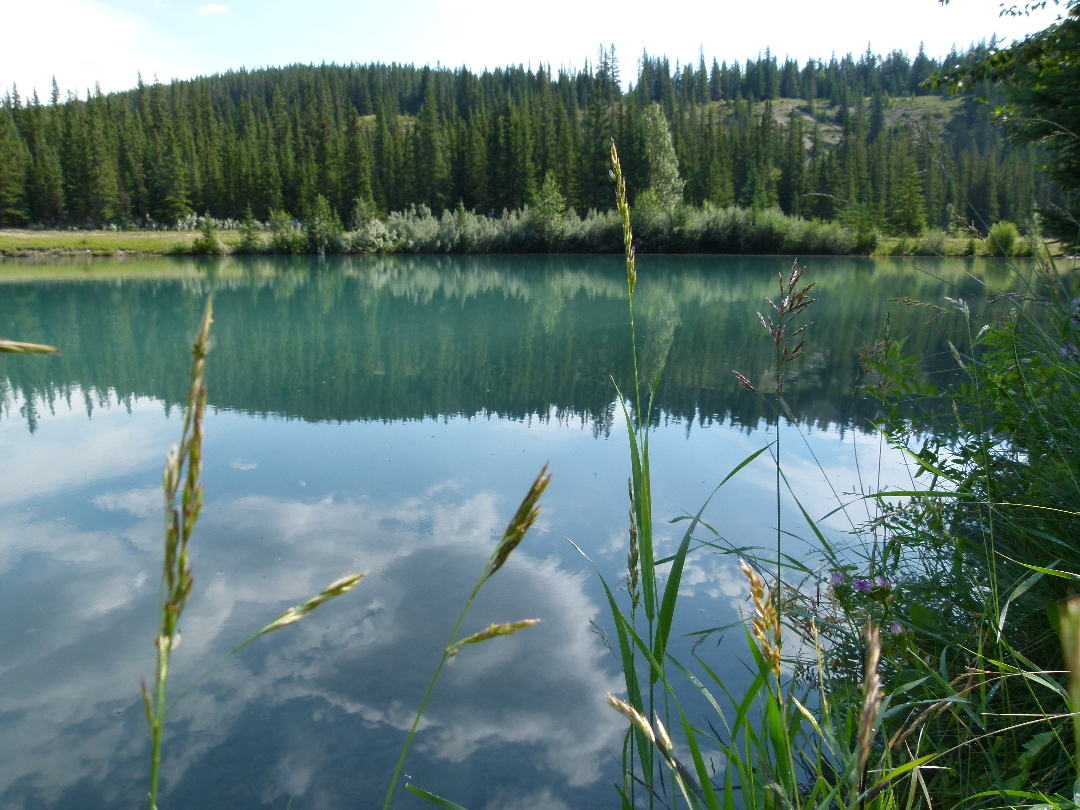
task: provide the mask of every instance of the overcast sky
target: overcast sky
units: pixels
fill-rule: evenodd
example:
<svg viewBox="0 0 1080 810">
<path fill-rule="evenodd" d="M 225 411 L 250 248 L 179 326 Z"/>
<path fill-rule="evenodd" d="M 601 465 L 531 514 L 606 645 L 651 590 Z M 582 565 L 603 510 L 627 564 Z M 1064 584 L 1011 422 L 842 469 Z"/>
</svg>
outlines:
<svg viewBox="0 0 1080 810">
<path fill-rule="evenodd" d="M 954 0 L 946 7 L 933 0 L 686 0 L 599 2 L 595 0 L 554 0 L 527 2 L 500 0 L 249 0 L 0 0 L 0 89 L 16 84 L 24 97 L 35 87 L 45 100 L 54 74 L 62 90 L 86 91 L 97 80 L 105 91 L 129 88 L 141 72 L 145 80 L 183 78 L 245 66 L 249 68 L 297 63 L 382 61 L 469 67 L 475 70 L 513 63 L 578 67 L 595 56 L 599 43 L 615 44 L 625 80 L 633 78 L 635 62 L 643 50 L 675 60 L 696 60 L 701 48 L 708 59 L 743 60 L 769 48 L 778 56 L 827 58 L 833 53 L 904 50 L 914 53 L 922 41 L 930 55 L 944 56 L 955 42 L 959 48 L 990 37 L 1015 38 L 1046 26 L 1058 12 L 1053 8 L 1028 18 L 999 18 L 998 0 Z"/>
</svg>

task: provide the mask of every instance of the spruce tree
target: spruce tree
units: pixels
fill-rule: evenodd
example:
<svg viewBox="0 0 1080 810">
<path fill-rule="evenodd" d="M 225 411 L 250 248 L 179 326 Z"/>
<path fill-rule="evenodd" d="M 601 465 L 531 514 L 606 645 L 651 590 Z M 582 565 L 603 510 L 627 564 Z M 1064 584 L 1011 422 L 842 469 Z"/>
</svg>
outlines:
<svg viewBox="0 0 1080 810">
<path fill-rule="evenodd" d="M 10 109 L 0 108 L 0 225 L 10 226 L 24 224 L 26 215 L 24 193 L 24 184 L 26 172 L 25 161 L 25 148 L 14 121 L 14 117 Z"/>
<path fill-rule="evenodd" d="M 647 108 L 644 119 L 648 188 L 655 192 L 661 204 L 666 210 L 671 211 L 682 202 L 685 182 L 680 176 L 679 165 L 668 123 L 659 105 L 654 103 Z"/>
</svg>

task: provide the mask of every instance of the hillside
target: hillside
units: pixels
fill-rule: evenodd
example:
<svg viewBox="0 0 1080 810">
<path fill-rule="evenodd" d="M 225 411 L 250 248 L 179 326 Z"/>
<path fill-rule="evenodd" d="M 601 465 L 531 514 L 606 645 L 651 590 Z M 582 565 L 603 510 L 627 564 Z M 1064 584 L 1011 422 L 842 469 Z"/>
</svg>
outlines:
<svg viewBox="0 0 1080 810">
<path fill-rule="evenodd" d="M 1002 218 L 1023 223 L 1055 193 L 1037 177 L 1032 147 L 1010 147 L 975 95 L 950 98 L 925 91 L 920 82 L 939 65 L 921 54 L 911 61 L 901 54 L 800 64 L 768 56 L 744 63 L 676 67 L 644 56 L 629 91 L 620 88 L 618 61 L 602 50 L 597 65 L 575 72 L 508 68 L 483 73 L 392 64 L 302 66 L 234 72 L 165 85 L 143 84 L 128 92 L 61 100 L 55 90 L 50 103 L 9 97 L 0 108 L 0 226 L 54 225 L 157 227 L 202 214 L 239 221 L 248 211 L 264 222 L 274 210 L 304 219 L 320 195 L 347 225 L 357 209 L 385 213 L 423 205 L 436 213 L 455 206 L 490 215 L 528 205 L 548 178 L 564 203 L 580 212 L 611 207 L 607 155 L 609 138 L 618 141 L 632 195 L 658 182 L 658 139 L 647 123 L 650 105 L 659 105 L 674 148 L 686 203 L 780 208 L 786 214 L 841 220 L 852 227 L 910 234 L 951 224 L 953 212 L 983 228 Z"/>
</svg>

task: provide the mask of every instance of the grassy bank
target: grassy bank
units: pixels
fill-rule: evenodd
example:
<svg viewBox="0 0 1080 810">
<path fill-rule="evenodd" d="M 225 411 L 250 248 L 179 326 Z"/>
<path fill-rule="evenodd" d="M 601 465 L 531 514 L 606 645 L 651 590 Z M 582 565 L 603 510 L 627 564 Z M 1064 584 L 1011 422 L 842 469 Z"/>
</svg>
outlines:
<svg viewBox="0 0 1080 810">
<path fill-rule="evenodd" d="M 110 256 L 128 253 L 154 255 L 165 255 L 175 252 L 178 246 L 190 241 L 186 234 L 173 231 L 117 231 L 95 230 L 25 230 L 5 229 L 0 231 L 0 256 L 10 257 L 48 255 L 75 255 Z M 222 235 L 225 242 L 235 241 L 227 233 Z"/>
</svg>

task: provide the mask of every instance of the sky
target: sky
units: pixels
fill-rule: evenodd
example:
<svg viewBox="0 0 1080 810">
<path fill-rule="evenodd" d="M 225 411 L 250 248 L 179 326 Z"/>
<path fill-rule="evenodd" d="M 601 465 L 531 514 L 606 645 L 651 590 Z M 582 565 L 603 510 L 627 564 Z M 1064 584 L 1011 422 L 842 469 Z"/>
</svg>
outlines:
<svg viewBox="0 0 1080 810">
<path fill-rule="evenodd" d="M 468 67 L 476 71 L 511 64 L 582 67 L 587 59 L 594 60 L 600 43 L 616 46 L 624 81 L 632 79 L 641 52 L 697 63 L 698 53 L 731 61 L 755 57 L 769 47 L 776 56 L 827 58 L 832 54 L 904 51 L 914 54 L 922 42 L 930 55 L 944 56 L 954 44 L 962 48 L 980 40 L 1017 38 L 1046 26 L 1058 14 L 1056 7 L 1022 18 L 1000 17 L 998 0 L 953 0 L 945 7 L 936 0 L 658 0 L 509 2 L 503 0 L 235 0 L 1 0 L 0 90 L 16 85 L 24 97 L 35 88 L 45 101 L 54 75 L 62 91 L 84 93 L 97 82 L 105 92 L 133 87 L 140 72 L 146 81 L 193 77 L 242 67 L 253 68 L 299 63 L 393 62 Z"/>
</svg>

